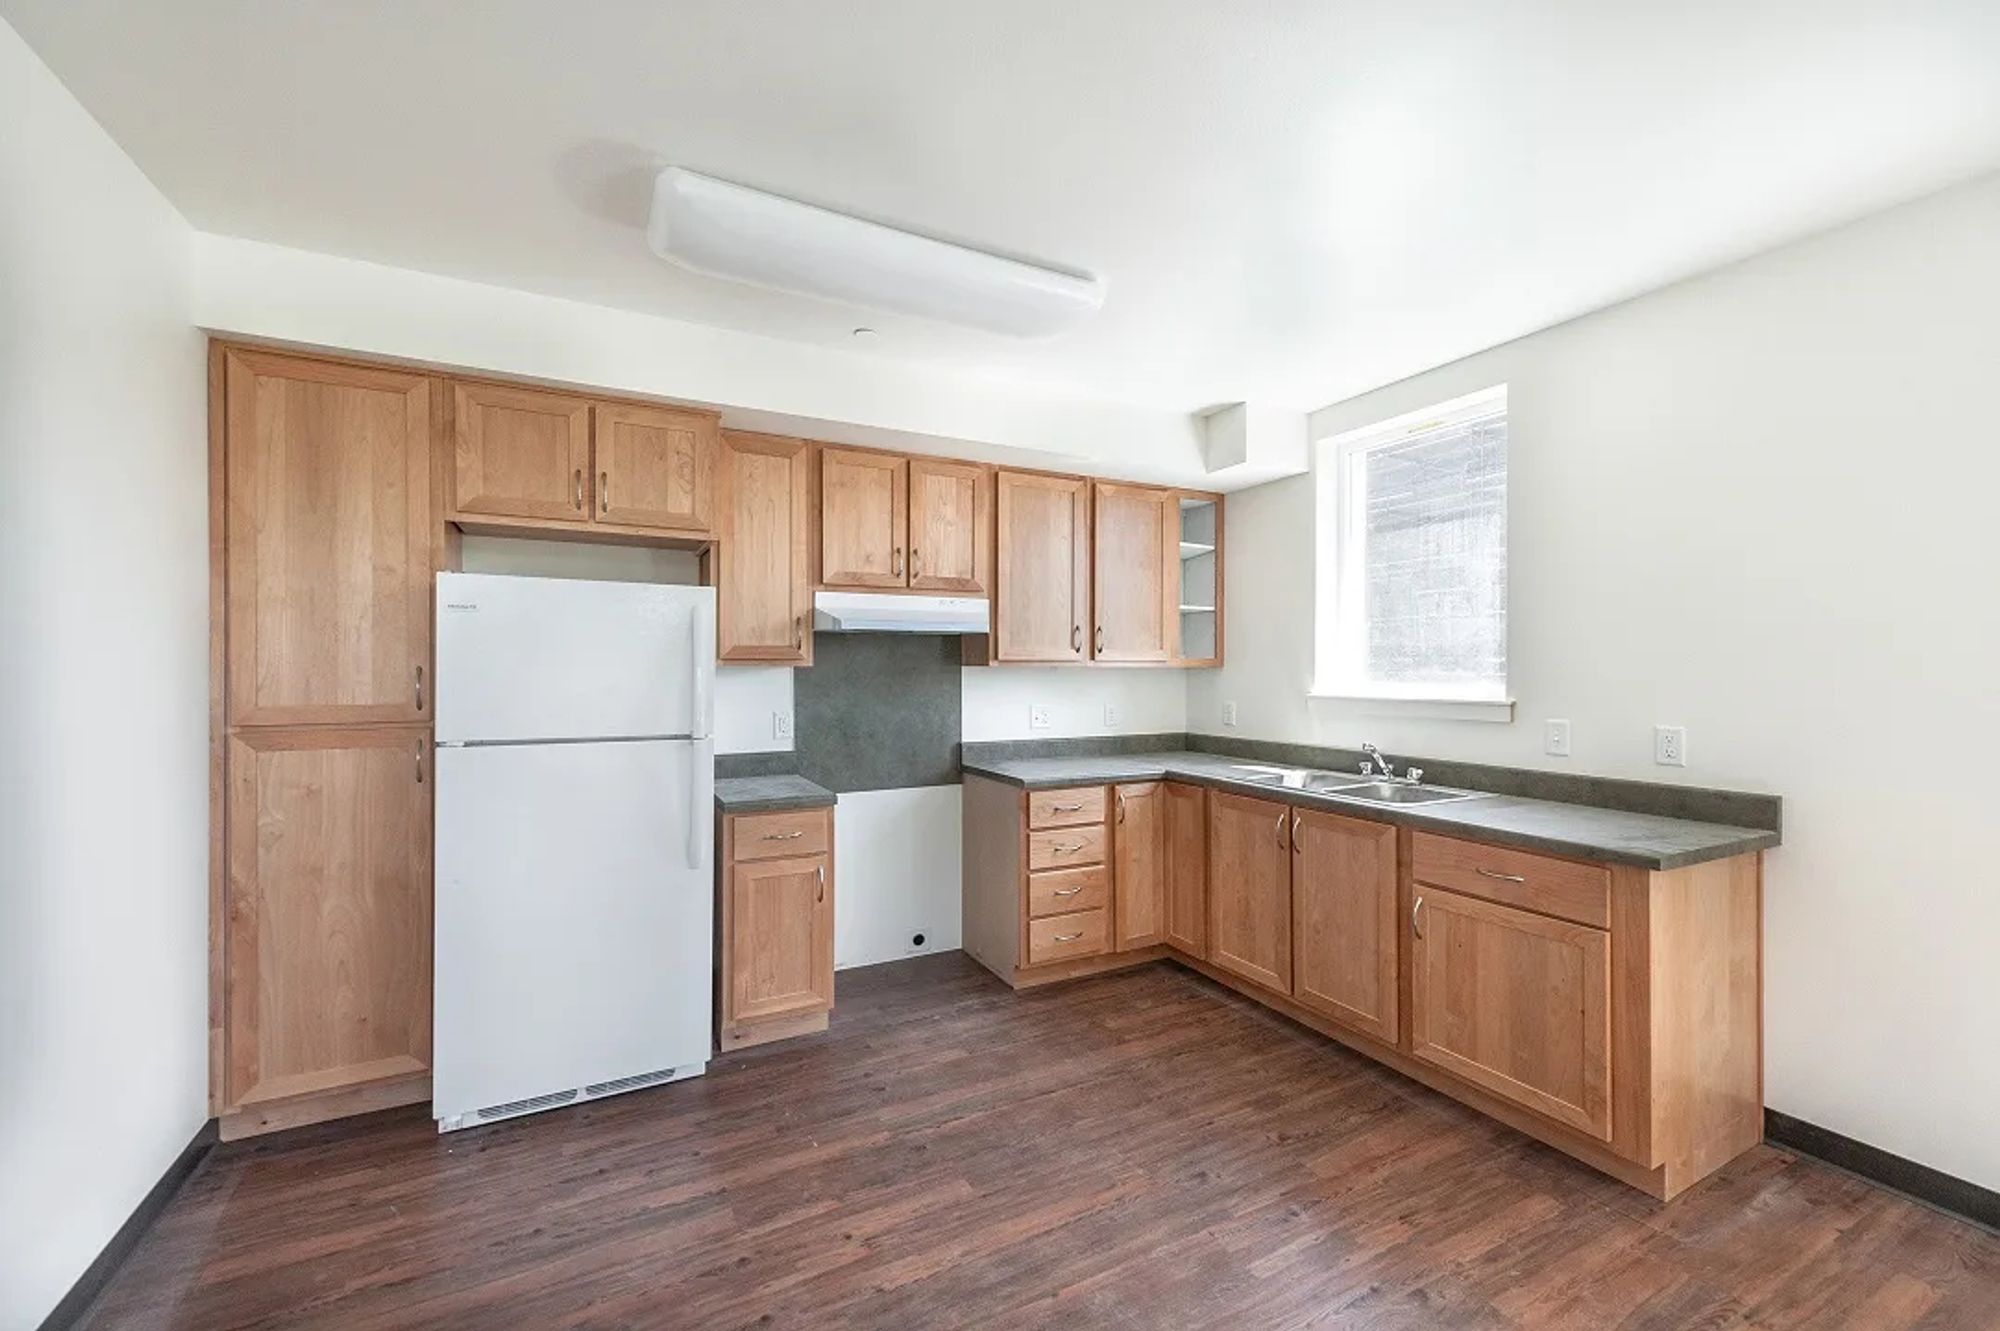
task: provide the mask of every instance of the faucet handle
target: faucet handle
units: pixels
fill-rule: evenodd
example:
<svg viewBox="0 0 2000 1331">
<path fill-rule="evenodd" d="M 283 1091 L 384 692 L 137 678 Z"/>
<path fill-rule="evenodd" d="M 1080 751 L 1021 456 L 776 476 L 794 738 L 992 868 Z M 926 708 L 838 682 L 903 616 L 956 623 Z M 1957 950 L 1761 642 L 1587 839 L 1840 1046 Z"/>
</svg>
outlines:
<svg viewBox="0 0 2000 1331">
<path fill-rule="evenodd" d="M 1408 782 L 1415 784 L 1421 782 L 1423 771 L 1420 767 L 1412 766 L 1406 769 L 1405 778 Z"/>
</svg>

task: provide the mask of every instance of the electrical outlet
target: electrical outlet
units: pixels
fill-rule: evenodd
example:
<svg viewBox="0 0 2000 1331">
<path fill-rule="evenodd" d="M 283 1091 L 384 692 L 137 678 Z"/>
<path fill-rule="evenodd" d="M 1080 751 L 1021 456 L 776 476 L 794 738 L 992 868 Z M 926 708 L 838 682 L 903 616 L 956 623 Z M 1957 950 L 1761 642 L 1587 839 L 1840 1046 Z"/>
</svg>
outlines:
<svg viewBox="0 0 2000 1331">
<path fill-rule="evenodd" d="M 1117 725 L 1119 719 L 1117 706 L 1112 703 L 1104 703 L 1103 708 L 1103 724 L 1107 727 L 1113 727 Z"/>
<path fill-rule="evenodd" d="M 1655 727 L 1654 738 L 1654 760 L 1656 764 L 1670 766 L 1686 766 L 1686 727 L 1660 725 Z"/>
<path fill-rule="evenodd" d="M 1051 727 L 1051 720 L 1049 708 L 1045 705 L 1031 705 L 1030 711 L 1029 724 L 1032 729 L 1046 729 Z"/>
<path fill-rule="evenodd" d="M 1238 724 L 1237 704 L 1233 701 L 1225 701 L 1222 706 L 1222 721 L 1225 726 L 1233 727 Z"/>
<path fill-rule="evenodd" d="M 783 740 L 793 738 L 793 716 L 789 711 L 777 710 L 772 713 L 772 724 L 773 738 Z"/>
<path fill-rule="evenodd" d="M 1571 752 L 1571 731 L 1570 722 L 1565 719 L 1550 719 L 1545 722 L 1545 752 L 1550 756 L 1569 757 Z"/>
</svg>

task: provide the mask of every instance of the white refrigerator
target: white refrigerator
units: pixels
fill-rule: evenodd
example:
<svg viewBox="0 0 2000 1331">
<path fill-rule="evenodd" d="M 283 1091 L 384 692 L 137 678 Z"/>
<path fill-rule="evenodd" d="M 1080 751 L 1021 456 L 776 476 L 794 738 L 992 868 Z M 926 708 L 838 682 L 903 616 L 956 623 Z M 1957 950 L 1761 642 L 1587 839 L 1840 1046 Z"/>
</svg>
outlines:
<svg viewBox="0 0 2000 1331">
<path fill-rule="evenodd" d="M 698 1075 L 710 1053 L 714 888 L 712 867 L 714 595 L 710 588 L 448 573 L 437 578 L 436 782 L 433 1109 L 442 1132 Z"/>
</svg>

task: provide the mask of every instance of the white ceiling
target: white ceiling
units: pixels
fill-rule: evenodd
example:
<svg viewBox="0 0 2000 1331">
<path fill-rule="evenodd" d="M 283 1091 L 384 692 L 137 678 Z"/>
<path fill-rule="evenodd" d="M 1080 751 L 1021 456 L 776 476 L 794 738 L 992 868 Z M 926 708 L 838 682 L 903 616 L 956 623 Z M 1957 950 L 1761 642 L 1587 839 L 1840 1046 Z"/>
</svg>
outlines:
<svg viewBox="0 0 2000 1331">
<path fill-rule="evenodd" d="M 502 0 L 456 5 L 388 0 L 0 0 L 3 13 L 198 228 L 854 350 L 856 323 L 882 330 L 868 350 L 1099 397 L 1193 410 L 1240 398 L 1305 409 L 1338 399 L 1779 242 L 2000 166 L 2000 4 L 1992 0 L 1463 0 L 900 0 Z M 1102 315 L 1081 331 L 1035 343 L 924 324 L 696 277 L 650 257 L 642 235 L 650 175 L 669 162 L 912 229 L 1105 274 L 1111 294 Z"/>
</svg>

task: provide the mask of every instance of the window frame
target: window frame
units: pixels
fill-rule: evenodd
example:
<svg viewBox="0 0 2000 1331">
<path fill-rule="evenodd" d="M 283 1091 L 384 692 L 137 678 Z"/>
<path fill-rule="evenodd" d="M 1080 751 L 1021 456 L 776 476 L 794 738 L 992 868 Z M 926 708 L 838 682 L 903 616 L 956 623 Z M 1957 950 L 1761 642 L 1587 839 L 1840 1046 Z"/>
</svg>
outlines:
<svg viewBox="0 0 2000 1331">
<path fill-rule="evenodd" d="M 1444 682 L 1398 683 L 1367 679 L 1364 674 L 1366 566 L 1360 543 L 1365 526 L 1365 491 L 1351 479 L 1360 460 L 1375 449 L 1509 411 L 1508 387 L 1505 383 L 1317 440 L 1312 458 L 1315 484 L 1315 577 L 1313 674 L 1309 696 L 1366 705 L 1365 710 L 1428 719 L 1513 720 L 1510 614 L 1506 672 L 1497 685 L 1456 687 Z M 1507 541 L 1510 602 L 1513 566 L 1510 520 Z"/>
</svg>

